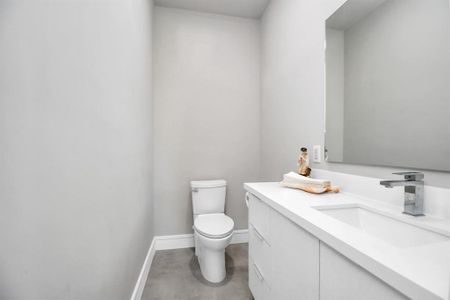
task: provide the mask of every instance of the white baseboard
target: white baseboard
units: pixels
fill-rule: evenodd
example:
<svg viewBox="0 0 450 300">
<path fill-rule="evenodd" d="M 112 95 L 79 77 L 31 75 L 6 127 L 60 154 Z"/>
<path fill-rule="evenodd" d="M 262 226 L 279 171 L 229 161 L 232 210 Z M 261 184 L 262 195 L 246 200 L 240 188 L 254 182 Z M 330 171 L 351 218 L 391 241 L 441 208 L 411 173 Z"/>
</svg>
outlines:
<svg viewBox="0 0 450 300">
<path fill-rule="evenodd" d="M 182 235 L 157 236 L 155 238 L 156 242 L 155 247 L 156 245 L 156 250 L 163 250 L 178 249 L 189 248 L 194 247 L 194 241 L 193 234 L 184 234 Z"/>
<path fill-rule="evenodd" d="M 249 238 L 248 235 L 248 229 L 245 229 L 241 230 L 235 230 L 232 237 L 231 244 L 237 244 L 244 243 L 248 243 Z"/>
<path fill-rule="evenodd" d="M 179 235 L 159 236 L 155 237 L 156 242 L 155 246 L 156 250 L 165 250 L 178 249 L 189 248 L 194 247 L 194 234 L 185 234 L 183 235 Z M 244 230 L 235 230 L 232 237 L 231 244 L 246 243 L 248 242 L 248 230 L 246 229 Z"/>
<path fill-rule="evenodd" d="M 145 260 L 143 265 L 132 295 L 130 300 L 141 300 L 143 292 L 154 256 L 156 251 L 161 250 L 181 249 L 194 247 L 194 234 L 185 234 L 183 235 L 155 236 L 152 241 Z M 246 229 L 244 230 L 235 230 L 232 237 L 231 244 L 248 243 L 248 230 Z"/>
<path fill-rule="evenodd" d="M 145 286 L 150 269 L 156 250 L 156 241 L 154 237 L 150 246 L 146 257 L 140 273 L 131 297 L 131 300 L 141 300 L 142 296 Z"/>
</svg>

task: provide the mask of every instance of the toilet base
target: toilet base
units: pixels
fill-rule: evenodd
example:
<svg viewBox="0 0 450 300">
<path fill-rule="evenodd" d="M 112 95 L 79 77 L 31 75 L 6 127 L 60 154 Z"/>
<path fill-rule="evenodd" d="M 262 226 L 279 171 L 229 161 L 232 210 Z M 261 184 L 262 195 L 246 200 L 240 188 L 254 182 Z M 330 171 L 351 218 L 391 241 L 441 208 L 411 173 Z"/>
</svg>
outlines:
<svg viewBox="0 0 450 300">
<path fill-rule="evenodd" d="M 226 277 L 225 258 L 225 251 L 224 250 L 220 251 L 203 251 L 202 255 L 199 257 L 199 261 L 201 272 L 204 278 L 210 282 L 214 283 L 218 283 L 223 281 Z"/>
<path fill-rule="evenodd" d="M 225 248 L 231 243 L 232 234 L 224 238 L 218 239 L 213 239 L 205 237 L 195 231 L 195 242 L 196 252 L 198 259 L 202 276 L 208 281 L 214 283 L 218 283 L 223 281 L 226 277 L 225 254 Z"/>
</svg>

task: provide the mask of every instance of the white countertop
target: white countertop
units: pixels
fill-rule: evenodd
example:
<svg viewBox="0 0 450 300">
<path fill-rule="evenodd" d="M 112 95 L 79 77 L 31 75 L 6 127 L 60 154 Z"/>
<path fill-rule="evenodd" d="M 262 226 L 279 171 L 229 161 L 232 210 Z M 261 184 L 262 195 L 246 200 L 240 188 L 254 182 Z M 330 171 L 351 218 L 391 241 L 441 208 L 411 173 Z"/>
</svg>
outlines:
<svg viewBox="0 0 450 300">
<path fill-rule="evenodd" d="M 331 217 L 312 207 L 350 204 L 348 205 L 358 204 L 391 214 L 397 214 L 403 221 L 436 231 L 450 237 L 450 220 L 423 217 L 419 218 L 403 215 L 398 211 L 398 207 L 391 206 L 380 201 L 376 201 L 348 193 L 314 195 L 298 190 L 282 187 L 277 183 L 244 183 L 245 189 L 259 198 L 268 205 L 348 258 L 381 279 L 407 296 L 414 299 L 450 299 L 450 239 L 447 241 L 406 248 L 399 248 L 367 234 L 356 228 Z"/>
</svg>

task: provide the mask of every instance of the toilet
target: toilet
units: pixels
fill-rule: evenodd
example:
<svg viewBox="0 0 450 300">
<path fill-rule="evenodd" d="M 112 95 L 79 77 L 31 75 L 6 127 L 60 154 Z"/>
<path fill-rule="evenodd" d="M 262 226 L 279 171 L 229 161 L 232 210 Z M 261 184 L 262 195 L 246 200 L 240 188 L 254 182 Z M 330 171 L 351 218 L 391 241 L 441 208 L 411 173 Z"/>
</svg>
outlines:
<svg viewBox="0 0 450 300">
<path fill-rule="evenodd" d="M 225 208 L 226 180 L 209 180 L 207 181 L 192 181 L 191 185 L 193 209 L 195 250 L 203 277 L 210 282 L 215 283 L 223 281 L 226 277 L 225 258 L 225 249 L 230 243 L 232 238 L 234 226 L 233 220 L 224 213 Z"/>
</svg>

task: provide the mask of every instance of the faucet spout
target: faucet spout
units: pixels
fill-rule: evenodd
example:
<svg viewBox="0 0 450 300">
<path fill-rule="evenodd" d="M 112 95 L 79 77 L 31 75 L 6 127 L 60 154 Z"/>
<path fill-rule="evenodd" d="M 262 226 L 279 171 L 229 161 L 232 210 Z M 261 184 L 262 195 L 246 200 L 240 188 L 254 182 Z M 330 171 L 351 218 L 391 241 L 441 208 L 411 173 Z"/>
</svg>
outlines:
<svg viewBox="0 0 450 300">
<path fill-rule="evenodd" d="M 407 180 L 382 180 L 384 181 L 380 181 L 380 184 L 388 188 L 391 188 L 399 186 L 419 186 L 424 184 L 424 182 L 423 181 Z"/>
<path fill-rule="evenodd" d="M 404 180 L 386 180 L 380 181 L 380 184 L 387 188 L 391 188 L 400 186 L 404 187 L 405 193 L 404 200 L 404 213 L 414 216 L 423 216 L 424 187 L 424 174 L 419 172 L 403 172 L 399 173 L 394 173 L 395 175 L 404 175 Z"/>
</svg>

